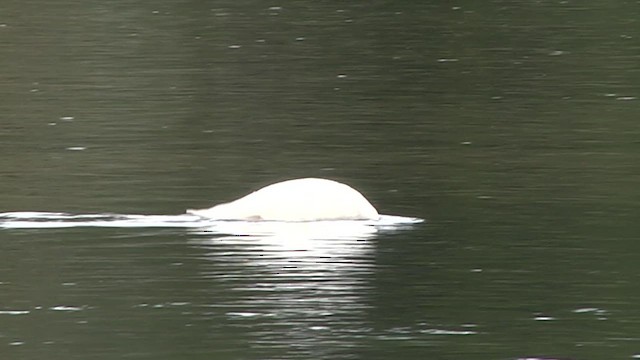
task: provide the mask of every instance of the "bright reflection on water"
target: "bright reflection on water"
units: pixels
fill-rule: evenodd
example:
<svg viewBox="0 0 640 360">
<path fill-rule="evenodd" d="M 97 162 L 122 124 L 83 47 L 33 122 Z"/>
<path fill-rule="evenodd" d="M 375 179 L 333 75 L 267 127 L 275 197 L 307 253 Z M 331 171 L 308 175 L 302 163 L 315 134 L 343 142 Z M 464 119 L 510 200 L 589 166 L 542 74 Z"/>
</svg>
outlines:
<svg viewBox="0 0 640 360">
<path fill-rule="evenodd" d="M 167 216 L 155 215 L 78 214 L 31 212 L 0 213 L 0 228 L 11 229 L 78 228 L 136 228 L 152 227 L 185 228 L 190 236 L 189 244 L 200 251 L 206 261 L 201 267 L 199 279 L 212 282 L 225 293 L 224 297 L 200 304 L 175 299 L 163 304 L 138 303 L 133 307 L 140 310 L 171 307 L 205 309 L 224 316 L 228 326 L 245 328 L 244 335 L 256 355 L 277 351 L 280 356 L 339 357 L 338 349 L 351 349 L 362 345 L 361 337 L 374 334 L 367 316 L 370 305 L 371 280 L 376 270 L 376 235 L 406 229 L 423 221 L 419 219 L 384 215 L 376 221 L 265 222 L 221 221 L 208 221 L 196 216 L 186 215 Z M 11 310 L 8 314 L 14 315 L 23 314 L 22 310 Z"/>
<path fill-rule="evenodd" d="M 48 305 L 42 297 L 36 303 L 2 304 L 0 315 L 30 323 L 38 317 L 52 318 L 57 313 L 67 313 L 66 322 L 77 320 L 89 334 L 98 331 L 108 322 L 114 333 L 103 341 L 110 343 L 132 332 L 140 334 L 160 324 L 180 329 L 181 337 L 195 336 L 177 345 L 168 340 L 166 346 L 183 347 L 199 338 L 217 349 L 216 342 L 226 340 L 227 351 L 242 349 L 244 356 L 284 358 L 319 357 L 343 358 L 344 350 L 362 347 L 362 336 L 375 336 L 370 319 L 372 280 L 376 271 L 376 247 L 378 236 L 412 229 L 421 219 L 382 215 L 379 221 L 331 221 L 288 223 L 273 222 L 207 221 L 192 215 L 174 215 L 77 214 L 34 212 L 0 213 L 0 228 L 8 232 L 39 231 L 38 237 L 47 238 L 46 231 L 63 231 L 63 238 L 77 229 L 84 234 L 95 233 L 95 239 L 86 237 L 74 251 L 85 252 L 82 256 L 66 254 L 56 258 L 64 272 L 62 283 L 64 302 Z M 163 267 L 155 264 L 163 227 L 168 229 L 170 239 L 181 238 L 176 231 L 182 231 L 187 240 L 161 255 Z M 39 339 L 17 337 L 14 346 L 28 346 L 32 351 L 42 345 Z M 119 352 L 129 355 L 135 353 L 138 336 L 125 342 Z M 156 244 L 149 247 L 139 229 L 148 229 Z M 176 256 L 177 261 L 166 256 L 189 249 L 190 256 Z M 128 270 L 115 265 L 132 261 L 138 264 Z M 119 305 L 108 304 L 116 298 L 106 294 L 120 293 Z M 47 337 L 45 342 L 61 346 L 60 342 Z M 179 292 L 183 282 L 191 285 Z M 91 349 L 90 353 L 99 353 L 100 349 Z"/>
<path fill-rule="evenodd" d="M 227 316 L 232 320 L 245 323 L 248 327 L 253 346 L 260 350 L 286 348 L 295 353 L 302 353 L 312 356 L 326 355 L 335 352 L 337 347 L 341 348 L 355 346 L 354 339 L 366 332 L 365 312 L 368 307 L 367 294 L 371 286 L 369 279 L 375 268 L 375 243 L 372 239 L 373 233 L 330 239 L 299 238 L 294 232 L 275 236 L 247 236 L 212 238 L 192 241 L 193 244 L 206 250 L 205 257 L 211 261 L 203 272 L 204 277 L 228 284 L 227 290 L 235 294 L 228 303 L 212 304 L 214 308 L 224 308 Z"/>
<path fill-rule="evenodd" d="M 363 313 L 368 307 L 366 300 L 370 285 L 368 279 L 374 270 L 375 247 L 374 238 L 379 231 L 389 231 L 409 226 L 422 221 L 418 219 L 383 215 L 379 221 L 330 221 L 294 223 L 225 221 L 211 222 L 195 216 L 183 215 L 172 216 L 100 214 L 75 215 L 62 213 L 17 212 L 0 214 L 0 226 L 7 229 L 97 227 L 189 227 L 195 238 L 189 243 L 205 251 L 204 255 L 209 262 L 200 276 L 226 286 L 224 291 L 232 293 L 230 300 L 204 305 L 210 308 L 223 311 L 230 321 L 246 321 L 252 324 L 248 330 L 255 338 L 253 344 L 258 348 L 292 348 L 310 355 L 333 352 L 332 348 L 324 346 L 328 343 L 341 346 L 352 346 L 353 334 L 366 332 Z"/>
</svg>

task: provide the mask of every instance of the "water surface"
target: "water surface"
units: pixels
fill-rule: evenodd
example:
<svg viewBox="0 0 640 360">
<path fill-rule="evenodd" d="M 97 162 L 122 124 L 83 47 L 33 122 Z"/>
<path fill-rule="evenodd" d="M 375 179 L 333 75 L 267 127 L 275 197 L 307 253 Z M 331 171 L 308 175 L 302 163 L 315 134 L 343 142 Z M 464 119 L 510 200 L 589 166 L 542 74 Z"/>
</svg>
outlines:
<svg viewBox="0 0 640 360">
<path fill-rule="evenodd" d="M 280 237 L 202 231 L 191 227 L 89 227 L 0 229 L 0 358 L 47 359 L 389 359 L 513 359 L 531 357 L 582 359 L 628 359 L 640 357 L 640 324 L 637 252 L 640 174 L 637 169 L 639 76 L 636 2 L 509 1 L 348 4 L 309 1 L 274 3 L 217 1 L 210 3 L 112 1 L 4 2 L 0 6 L 0 195 L 0 212 L 48 212 L 72 214 L 129 214 L 169 216 L 231 200 L 268 184 L 295 177 L 326 177 L 347 183 L 365 194 L 381 213 L 426 219 L 412 228 L 342 236 L 328 227 L 320 240 L 298 231 Z"/>
</svg>

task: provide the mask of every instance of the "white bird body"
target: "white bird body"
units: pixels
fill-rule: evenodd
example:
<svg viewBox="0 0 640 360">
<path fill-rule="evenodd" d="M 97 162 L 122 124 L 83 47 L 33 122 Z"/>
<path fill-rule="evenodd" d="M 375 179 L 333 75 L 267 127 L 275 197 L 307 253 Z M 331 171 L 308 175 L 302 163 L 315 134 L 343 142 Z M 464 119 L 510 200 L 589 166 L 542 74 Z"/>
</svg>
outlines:
<svg viewBox="0 0 640 360">
<path fill-rule="evenodd" d="M 316 178 L 304 178 L 285 181 L 269 185 L 232 202 L 220 204 L 207 209 L 194 210 L 190 209 L 187 213 L 214 220 L 276 221 L 289 221 L 293 222 L 331 220 L 379 220 L 379 215 L 377 211 L 361 193 L 347 185 L 332 180 Z"/>
</svg>

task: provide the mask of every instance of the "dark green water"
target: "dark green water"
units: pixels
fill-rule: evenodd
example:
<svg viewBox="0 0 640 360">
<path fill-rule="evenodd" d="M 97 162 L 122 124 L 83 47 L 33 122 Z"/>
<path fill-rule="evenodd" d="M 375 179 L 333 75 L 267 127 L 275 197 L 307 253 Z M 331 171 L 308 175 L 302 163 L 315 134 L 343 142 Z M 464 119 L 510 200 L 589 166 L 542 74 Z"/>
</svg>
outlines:
<svg viewBox="0 0 640 360">
<path fill-rule="evenodd" d="M 294 244 L 200 234 L 184 229 L 103 229 L 99 228 L 0 230 L 0 359 L 512 359 L 530 357 L 582 359 L 628 359 L 640 357 L 639 250 L 640 57 L 638 2 L 555 1 L 425 2 L 370 3 L 221 1 L 207 2 L 69 1 L 4 1 L 0 6 L 0 211 L 61 211 L 79 213 L 175 214 L 235 198 L 266 184 L 292 177 L 319 176 L 345 181 L 363 192 L 382 213 L 421 217 L 428 221 L 410 230 L 385 233 L 361 241 L 332 239 Z"/>
</svg>

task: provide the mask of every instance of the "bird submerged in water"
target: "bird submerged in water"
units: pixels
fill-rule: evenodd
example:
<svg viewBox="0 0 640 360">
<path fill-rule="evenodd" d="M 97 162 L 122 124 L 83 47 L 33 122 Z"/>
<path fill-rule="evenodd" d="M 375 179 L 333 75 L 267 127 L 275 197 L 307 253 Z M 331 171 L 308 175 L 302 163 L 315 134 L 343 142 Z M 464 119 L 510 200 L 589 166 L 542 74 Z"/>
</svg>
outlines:
<svg viewBox="0 0 640 360">
<path fill-rule="evenodd" d="M 220 204 L 207 209 L 189 209 L 186 213 L 214 220 L 274 221 L 298 222 L 309 221 L 336 220 L 378 220 L 380 216 L 377 211 L 361 193 L 346 184 L 331 180 L 319 178 L 302 178 L 284 181 L 264 187 L 232 202 Z"/>
</svg>

